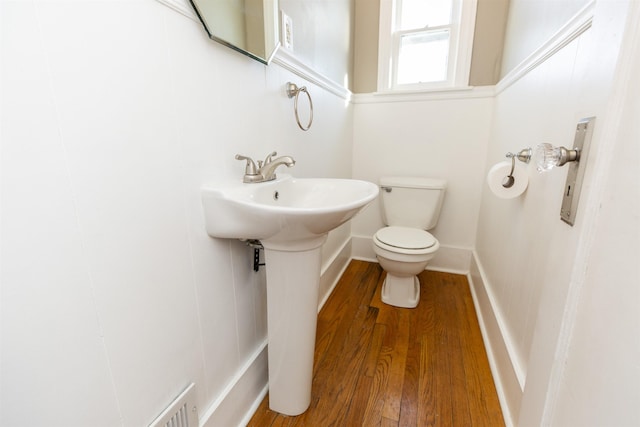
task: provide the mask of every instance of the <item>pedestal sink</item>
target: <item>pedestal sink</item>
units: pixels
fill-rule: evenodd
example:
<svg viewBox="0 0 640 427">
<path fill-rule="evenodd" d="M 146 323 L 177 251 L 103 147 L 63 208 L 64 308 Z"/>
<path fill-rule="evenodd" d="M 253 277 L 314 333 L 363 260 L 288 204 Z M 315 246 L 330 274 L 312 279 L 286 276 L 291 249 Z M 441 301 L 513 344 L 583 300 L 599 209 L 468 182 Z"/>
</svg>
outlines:
<svg viewBox="0 0 640 427">
<path fill-rule="evenodd" d="M 321 247 L 330 231 L 347 221 L 372 201 L 378 195 L 378 187 L 370 182 L 346 179 L 295 178 L 284 174 L 274 181 L 245 184 L 240 181 L 223 184 L 207 185 L 202 188 L 202 195 L 207 233 L 214 238 L 259 239 L 265 249 L 267 285 L 269 384 L 269 405 L 272 410 L 287 415 L 298 415 L 305 411 L 310 404 L 321 260 Z"/>
</svg>

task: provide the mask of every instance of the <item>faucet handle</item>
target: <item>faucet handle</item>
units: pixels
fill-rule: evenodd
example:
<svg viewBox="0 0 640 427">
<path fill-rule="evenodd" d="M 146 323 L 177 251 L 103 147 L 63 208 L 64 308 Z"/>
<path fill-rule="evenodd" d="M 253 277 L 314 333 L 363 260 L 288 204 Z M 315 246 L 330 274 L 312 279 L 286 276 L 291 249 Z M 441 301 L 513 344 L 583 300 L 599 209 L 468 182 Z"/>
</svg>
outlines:
<svg viewBox="0 0 640 427">
<path fill-rule="evenodd" d="M 273 152 L 266 156 L 266 157 L 263 163 L 265 165 L 271 162 L 272 161 L 272 157 L 277 155 L 277 153 L 278 152 L 274 151 Z"/>
<path fill-rule="evenodd" d="M 240 160 L 246 160 L 245 175 L 257 175 L 257 170 L 255 162 L 249 157 L 238 154 L 236 154 L 235 159 Z"/>
</svg>

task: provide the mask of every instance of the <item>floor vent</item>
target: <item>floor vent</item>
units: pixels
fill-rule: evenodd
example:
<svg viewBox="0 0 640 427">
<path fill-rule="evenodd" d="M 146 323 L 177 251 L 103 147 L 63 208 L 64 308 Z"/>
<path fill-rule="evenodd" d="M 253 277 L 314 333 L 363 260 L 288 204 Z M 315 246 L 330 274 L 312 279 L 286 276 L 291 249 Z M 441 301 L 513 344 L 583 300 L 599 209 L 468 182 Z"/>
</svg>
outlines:
<svg viewBox="0 0 640 427">
<path fill-rule="evenodd" d="M 191 383 L 148 427 L 198 427 L 198 419 L 197 408 L 195 402 L 195 384 Z"/>
</svg>

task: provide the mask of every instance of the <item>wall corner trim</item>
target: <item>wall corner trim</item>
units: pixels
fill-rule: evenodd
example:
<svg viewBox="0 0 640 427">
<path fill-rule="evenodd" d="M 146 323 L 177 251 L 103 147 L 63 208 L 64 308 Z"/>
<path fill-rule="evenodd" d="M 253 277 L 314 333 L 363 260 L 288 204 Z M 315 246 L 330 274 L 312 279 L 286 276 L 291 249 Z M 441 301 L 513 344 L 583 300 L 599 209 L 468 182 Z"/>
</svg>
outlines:
<svg viewBox="0 0 640 427">
<path fill-rule="evenodd" d="M 561 28 L 549 39 L 499 81 L 496 87 L 496 95 L 501 93 L 562 49 L 577 38 L 591 27 L 595 11 L 596 1 L 591 0 L 579 11 Z"/>
</svg>

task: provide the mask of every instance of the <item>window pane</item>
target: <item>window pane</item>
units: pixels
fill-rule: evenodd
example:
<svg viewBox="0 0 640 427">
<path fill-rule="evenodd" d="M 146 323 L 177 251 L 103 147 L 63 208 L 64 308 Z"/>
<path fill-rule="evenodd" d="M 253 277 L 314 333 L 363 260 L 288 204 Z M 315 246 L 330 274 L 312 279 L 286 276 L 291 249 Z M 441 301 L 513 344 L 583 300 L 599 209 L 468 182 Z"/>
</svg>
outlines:
<svg viewBox="0 0 640 427">
<path fill-rule="evenodd" d="M 445 81 L 447 78 L 449 47 L 449 29 L 443 30 L 415 33 L 403 35 L 400 40 L 400 45 L 396 80 L 397 84 L 406 84 Z"/>
<path fill-rule="evenodd" d="M 399 29 L 403 30 L 424 28 L 427 26 L 432 27 L 451 24 L 452 0 L 401 0 L 401 11 L 399 25 Z"/>
</svg>

